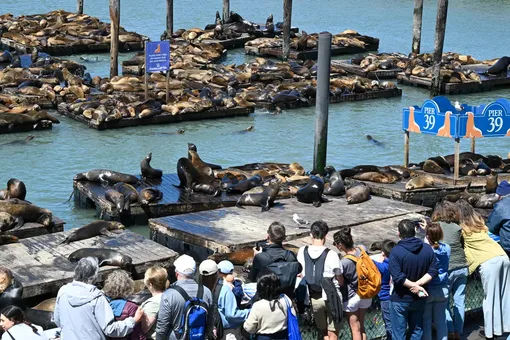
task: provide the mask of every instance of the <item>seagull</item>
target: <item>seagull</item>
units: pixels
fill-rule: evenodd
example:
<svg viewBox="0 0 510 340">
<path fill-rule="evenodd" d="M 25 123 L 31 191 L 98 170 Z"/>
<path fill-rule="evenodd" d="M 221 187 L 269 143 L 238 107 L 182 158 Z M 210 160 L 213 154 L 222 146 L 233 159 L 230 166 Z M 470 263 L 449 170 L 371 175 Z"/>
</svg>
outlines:
<svg viewBox="0 0 510 340">
<path fill-rule="evenodd" d="M 306 220 L 299 217 L 298 214 L 294 213 L 293 216 L 293 221 L 300 225 L 302 224 L 307 225 L 309 222 Z"/>
<path fill-rule="evenodd" d="M 460 112 L 460 111 L 464 110 L 464 107 L 457 101 L 455 101 L 454 106 L 456 110 Z"/>
</svg>

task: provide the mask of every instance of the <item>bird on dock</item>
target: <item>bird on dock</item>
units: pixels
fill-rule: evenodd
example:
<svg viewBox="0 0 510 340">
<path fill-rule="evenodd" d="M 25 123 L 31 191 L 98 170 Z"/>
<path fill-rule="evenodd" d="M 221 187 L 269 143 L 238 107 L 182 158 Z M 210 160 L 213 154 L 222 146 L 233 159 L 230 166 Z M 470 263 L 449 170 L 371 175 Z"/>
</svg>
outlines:
<svg viewBox="0 0 510 340">
<path fill-rule="evenodd" d="M 299 216 L 298 214 L 294 213 L 293 216 L 293 221 L 300 225 L 307 225 L 309 222 L 306 220 L 300 217 Z"/>
<path fill-rule="evenodd" d="M 460 101 L 455 101 L 454 105 L 455 109 L 459 112 L 465 109 L 464 108 L 459 102 Z"/>
</svg>

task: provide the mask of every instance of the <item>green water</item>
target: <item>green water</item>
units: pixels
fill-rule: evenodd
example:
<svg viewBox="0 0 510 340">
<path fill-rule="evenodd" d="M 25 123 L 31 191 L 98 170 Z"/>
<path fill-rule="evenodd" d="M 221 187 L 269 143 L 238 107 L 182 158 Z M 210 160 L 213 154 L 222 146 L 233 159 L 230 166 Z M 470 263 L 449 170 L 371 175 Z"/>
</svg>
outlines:
<svg viewBox="0 0 510 340">
<path fill-rule="evenodd" d="M 257 111 L 249 117 L 132 128 L 98 132 L 65 117 L 50 131 L 35 131 L 36 138 L 28 145 L 0 146 L 0 182 L 5 182 L 11 177 L 22 179 L 28 187 L 27 199 L 52 211 L 67 222 L 66 228 L 76 228 L 94 219 L 94 211 L 78 209 L 71 203 L 64 203 L 72 190 L 72 178 L 76 173 L 96 168 L 107 168 L 129 173 L 139 173 L 139 161 L 149 152 L 153 152 L 153 166 L 174 173 L 178 158 L 186 155 L 187 142 L 195 143 L 203 160 L 227 166 L 258 161 L 300 162 L 305 168 L 310 169 L 313 157 L 314 107 L 290 111 L 274 116 L 263 110 Z M 403 134 L 401 130 L 401 108 L 420 104 L 429 97 L 426 90 L 403 86 L 402 98 L 376 100 L 331 105 L 329 114 L 328 163 L 340 168 L 361 164 L 399 164 L 403 162 Z M 384 1 L 380 0 L 354 2 L 341 0 L 295 0 L 292 24 L 310 33 L 328 30 L 333 33 L 349 29 L 380 38 L 380 51 L 397 51 L 408 53 L 411 45 L 413 0 Z M 510 1 L 491 1 L 459 0 L 450 2 L 444 50 L 468 54 L 480 59 L 494 58 L 510 54 L 510 36 L 506 30 Z M 166 0 L 145 1 L 121 0 L 121 26 L 146 35 L 157 40 L 164 29 Z M 175 27 L 203 27 L 213 21 L 215 10 L 221 10 L 221 1 L 183 1 L 174 1 Z M 35 1 L 1 0 L 0 13 L 10 12 L 16 15 L 42 13 L 61 8 L 71 11 L 75 10 L 75 0 L 41 0 Z M 271 12 L 277 21 L 282 21 L 282 1 L 263 1 L 231 0 L 231 8 L 252 21 L 263 22 Z M 411 160 L 419 161 L 431 155 L 453 153 L 453 141 L 419 135 L 411 137 Z M 422 51 L 432 51 L 436 11 L 435 2 L 426 0 L 424 12 Z M 451 96 L 452 100 L 478 105 L 502 97 L 510 97 L 509 88 L 492 92 L 461 96 Z M 505 139 L 477 141 L 477 152 L 505 155 L 510 151 Z M 107 0 L 85 0 L 85 12 L 108 22 Z M 109 56 L 101 54 L 98 62 L 85 64 L 92 75 L 108 76 Z M 228 51 L 227 63 L 242 63 L 246 59 L 242 50 Z M 0 144 L 26 137 L 25 133 L 0 135 Z M 384 143 L 384 147 L 374 146 L 364 139 L 366 133 Z M 185 128 L 184 135 L 164 135 L 159 133 Z M 254 131 L 240 135 L 232 132 L 255 125 Z M 461 150 L 469 150 L 469 142 L 462 141 Z M 138 231 L 146 231 L 146 227 L 138 227 Z"/>
</svg>

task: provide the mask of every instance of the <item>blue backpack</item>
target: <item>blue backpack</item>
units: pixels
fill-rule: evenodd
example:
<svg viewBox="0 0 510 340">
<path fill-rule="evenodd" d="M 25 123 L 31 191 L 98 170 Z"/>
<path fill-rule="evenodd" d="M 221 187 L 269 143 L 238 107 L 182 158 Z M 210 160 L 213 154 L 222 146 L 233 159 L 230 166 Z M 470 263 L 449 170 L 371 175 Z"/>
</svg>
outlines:
<svg viewBox="0 0 510 340">
<path fill-rule="evenodd" d="M 288 340 L 302 340 L 301 334 L 297 317 L 292 313 L 292 309 L 288 299 L 289 298 L 284 295 L 283 296 L 287 305 L 287 322 Z"/>
<path fill-rule="evenodd" d="M 185 340 L 205 340 L 207 337 L 207 328 L 208 306 L 202 299 L 204 290 L 203 285 L 199 284 L 198 289 L 197 296 L 192 298 L 188 295 L 184 289 L 176 285 L 170 286 L 170 288 L 175 290 L 181 294 L 185 301 L 184 311 L 182 317 L 178 333 L 176 335 L 178 339 Z"/>
</svg>

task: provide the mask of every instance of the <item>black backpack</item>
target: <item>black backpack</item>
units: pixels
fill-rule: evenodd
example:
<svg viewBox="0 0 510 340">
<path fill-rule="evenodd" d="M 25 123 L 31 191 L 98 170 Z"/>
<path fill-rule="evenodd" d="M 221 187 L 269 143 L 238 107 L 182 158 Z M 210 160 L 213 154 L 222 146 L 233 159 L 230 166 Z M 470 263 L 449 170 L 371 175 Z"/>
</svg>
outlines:
<svg viewBox="0 0 510 340">
<path fill-rule="evenodd" d="M 266 267 L 271 270 L 279 277 L 280 281 L 280 290 L 289 290 L 294 291 L 297 275 L 301 272 L 302 268 L 300 263 L 296 261 L 288 262 L 286 258 L 289 251 L 287 250 L 284 256 L 280 256 L 276 258 L 272 257 L 269 253 L 265 252 L 265 255 L 273 262 Z"/>
<path fill-rule="evenodd" d="M 327 255 L 330 250 L 329 248 L 326 248 L 318 258 L 314 259 L 311 258 L 308 252 L 308 245 L 304 249 L 305 271 L 305 279 L 308 286 L 310 292 L 317 293 L 322 293 L 322 282 L 325 263 Z"/>
<path fill-rule="evenodd" d="M 213 291 L 212 302 L 211 316 L 209 319 L 211 323 L 208 328 L 209 330 L 207 338 L 210 340 L 217 340 L 223 337 L 224 330 L 222 321 L 221 316 L 219 312 L 218 305 L 218 301 L 221 290 L 223 286 L 223 280 L 219 279 Z"/>
</svg>

